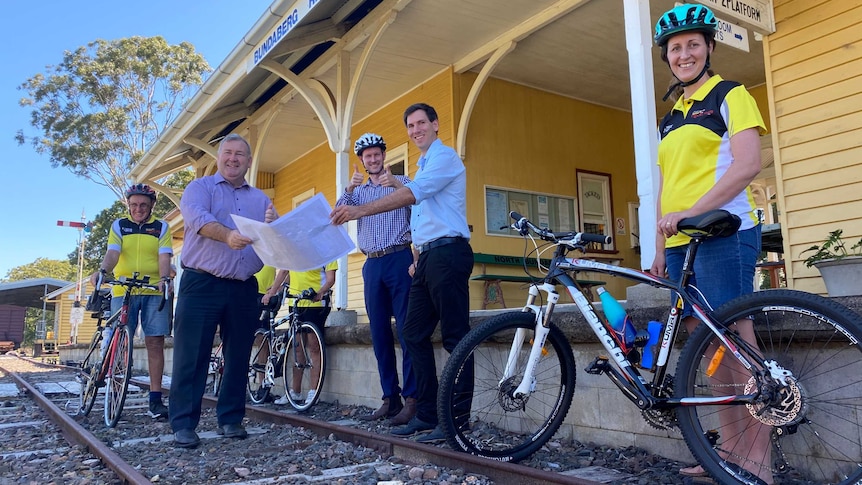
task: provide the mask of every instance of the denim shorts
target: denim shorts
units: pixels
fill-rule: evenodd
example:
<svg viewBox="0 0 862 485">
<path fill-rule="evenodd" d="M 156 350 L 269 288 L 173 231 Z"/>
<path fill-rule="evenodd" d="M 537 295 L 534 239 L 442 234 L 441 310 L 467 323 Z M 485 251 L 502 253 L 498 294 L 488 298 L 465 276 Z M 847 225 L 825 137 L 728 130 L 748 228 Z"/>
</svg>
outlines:
<svg viewBox="0 0 862 485">
<path fill-rule="evenodd" d="M 716 309 L 735 298 L 753 292 L 755 268 L 761 249 L 761 225 L 740 231 L 733 235 L 723 238 L 710 238 L 700 245 L 694 264 L 694 276 L 689 280 L 689 284 L 696 286 L 704 295 L 712 308 Z M 666 264 L 669 277 L 673 282 L 678 282 L 681 276 L 683 263 L 688 245 L 666 249 Z M 687 304 L 683 312 L 683 317 L 692 315 L 691 309 Z"/>
<path fill-rule="evenodd" d="M 165 302 L 165 306 L 160 312 L 158 309 L 160 302 L 163 297 L 160 295 L 134 295 L 130 300 L 130 304 L 127 324 L 130 335 L 134 336 L 138 323 L 140 312 L 140 318 L 142 325 L 143 332 L 145 336 L 167 336 L 169 332 L 169 310 L 168 306 L 172 302 Z M 111 301 L 111 313 L 118 311 L 122 306 L 124 297 L 114 296 Z"/>
</svg>

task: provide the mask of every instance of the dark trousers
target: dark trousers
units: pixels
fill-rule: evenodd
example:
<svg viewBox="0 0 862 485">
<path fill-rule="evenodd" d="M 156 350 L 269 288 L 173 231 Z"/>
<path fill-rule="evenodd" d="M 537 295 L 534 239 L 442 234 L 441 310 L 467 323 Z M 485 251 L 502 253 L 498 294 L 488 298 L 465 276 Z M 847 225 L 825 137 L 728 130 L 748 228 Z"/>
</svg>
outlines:
<svg viewBox="0 0 862 485">
<path fill-rule="evenodd" d="M 325 324 L 329 314 L 331 313 L 331 309 L 327 301 L 327 306 L 319 307 L 298 307 L 296 311 L 298 320 L 301 322 L 305 322 L 310 323 L 316 327 L 320 332 L 321 336 L 325 336 Z"/>
<path fill-rule="evenodd" d="M 170 423 L 173 430 L 195 429 L 200 421 L 201 407 L 216 327 L 220 328 L 225 364 L 222 387 L 216 409 L 219 425 L 240 423 L 245 415 L 246 391 L 249 358 L 255 331 L 258 325 L 259 311 L 257 283 L 254 277 L 244 281 L 225 279 L 187 269 L 182 275 L 175 317 L 173 366 L 169 409 Z"/>
<path fill-rule="evenodd" d="M 473 266 L 473 252 L 468 242 L 462 241 L 431 249 L 421 253 L 410 290 L 407 319 L 403 328 L 403 339 L 412 360 L 417 389 L 417 417 L 426 422 L 438 424 L 436 407 L 438 383 L 436 365 L 431 337 L 439 321 L 444 349 L 450 353 L 469 331 L 469 295 L 468 282 Z M 467 366 L 459 381 L 464 385 L 454 391 L 462 398 L 457 404 L 456 415 L 467 415 L 472 401 L 473 383 L 473 366 Z"/>
<path fill-rule="evenodd" d="M 412 361 L 407 352 L 403 336 L 403 327 L 406 320 L 408 301 L 412 280 L 408 272 L 409 267 L 413 261 L 412 251 L 406 249 L 377 258 L 368 258 L 363 267 L 364 293 L 366 310 L 368 314 L 373 348 L 377 362 L 383 398 L 394 398 L 402 395 L 406 397 L 416 397 L 416 384 L 413 374 Z M 404 385 L 403 390 L 399 387 L 397 365 L 391 321 L 394 315 L 396 323 L 396 330 L 402 351 L 402 373 Z"/>
</svg>

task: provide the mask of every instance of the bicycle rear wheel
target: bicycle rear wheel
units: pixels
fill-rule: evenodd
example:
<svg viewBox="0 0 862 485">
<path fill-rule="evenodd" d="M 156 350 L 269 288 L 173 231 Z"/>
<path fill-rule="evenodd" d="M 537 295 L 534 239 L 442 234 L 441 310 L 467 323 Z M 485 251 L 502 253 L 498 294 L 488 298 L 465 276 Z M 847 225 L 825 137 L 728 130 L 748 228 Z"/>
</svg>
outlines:
<svg viewBox="0 0 862 485">
<path fill-rule="evenodd" d="M 115 427 L 120 418 L 126 397 L 132 370 L 132 357 L 133 343 L 127 325 L 120 325 L 114 331 L 113 336 L 114 342 L 113 355 L 109 347 L 108 365 L 110 366 L 106 377 L 105 407 L 104 412 L 105 424 L 109 427 Z"/>
<path fill-rule="evenodd" d="M 224 370 L 224 365 L 223 346 L 219 345 L 215 351 L 211 356 L 205 391 L 206 394 L 210 394 L 216 397 L 219 395 L 222 383 Z"/>
<path fill-rule="evenodd" d="M 574 358 L 570 344 L 559 329 L 552 325 L 535 372 L 531 392 L 526 396 L 515 396 L 514 391 L 522 381 L 534 335 L 535 319 L 532 313 L 512 312 L 493 317 L 470 331 L 452 352 L 442 373 L 438 395 L 438 415 L 449 444 L 453 449 L 502 461 L 518 461 L 531 455 L 551 439 L 562 423 L 569 409 L 573 396 L 576 376 Z M 503 376 L 511 353 L 514 358 L 511 362 L 512 373 L 510 377 Z M 469 379 L 473 380 L 471 403 L 469 391 L 459 393 L 459 389 L 470 390 Z"/>
<path fill-rule="evenodd" d="M 287 398 L 292 407 L 298 411 L 305 411 L 317 403 L 320 398 L 325 376 L 326 351 L 323 336 L 315 325 L 303 321 L 299 326 L 296 332 L 290 335 L 285 347 L 286 355 L 284 359 L 283 374 L 285 381 L 285 390 Z"/>
<path fill-rule="evenodd" d="M 250 356 L 247 384 L 248 395 L 251 401 L 255 404 L 263 404 L 269 396 L 271 391 L 273 374 L 272 367 L 269 362 L 270 350 L 270 343 L 271 335 L 267 332 L 261 332 L 256 335 Z"/>
<path fill-rule="evenodd" d="M 101 331 L 97 330 L 92 337 L 90 346 L 86 356 L 82 362 L 77 378 L 80 385 L 80 394 L 78 414 L 84 416 L 88 415 L 95 403 L 99 388 L 98 381 L 101 368 L 101 362 L 99 361 L 100 351 L 100 344 L 102 340 L 102 335 Z"/>
<path fill-rule="evenodd" d="M 675 383 L 677 397 L 707 397 L 760 394 L 753 404 L 684 406 L 677 409 L 681 431 L 690 450 L 706 470 L 721 483 L 759 483 L 757 476 L 768 482 L 771 474 L 777 484 L 851 484 L 862 479 L 862 364 L 862 319 L 847 308 L 820 296 L 792 290 L 770 290 L 757 292 L 734 300 L 715 311 L 715 319 L 730 329 L 727 336 L 755 366 L 747 371 L 729 351 L 716 358 L 717 338 L 703 324 L 694 332 L 680 354 Z M 753 318 L 755 349 L 735 331 L 745 334 L 744 326 L 731 324 L 748 318 Z"/>
</svg>

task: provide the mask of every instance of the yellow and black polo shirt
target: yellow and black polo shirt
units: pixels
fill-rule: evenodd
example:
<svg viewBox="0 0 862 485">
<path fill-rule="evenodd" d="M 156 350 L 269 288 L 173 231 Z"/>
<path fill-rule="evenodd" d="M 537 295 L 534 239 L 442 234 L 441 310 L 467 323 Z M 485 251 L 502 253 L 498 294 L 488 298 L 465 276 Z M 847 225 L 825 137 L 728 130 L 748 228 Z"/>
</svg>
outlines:
<svg viewBox="0 0 862 485">
<path fill-rule="evenodd" d="M 733 162 L 730 139 L 733 135 L 747 129 L 757 127 L 761 135 L 767 131 L 755 101 L 742 84 L 723 80 L 717 75 L 712 77 L 689 98 L 680 98 L 669 113 L 663 118 L 659 126 L 658 164 L 661 170 L 663 183 L 662 187 L 661 206 L 664 214 L 689 209 L 716 184 Z M 749 188 L 742 192 L 721 208 L 742 218 L 741 230 L 752 228 L 758 222 L 753 197 Z M 674 247 L 688 244 L 688 236 L 678 234 L 667 240 L 666 247 Z"/>
<path fill-rule="evenodd" d="M 147 275 L 151 276 L 151 283 L 155 285 L 159 279 L 159 254 L 172 254 L 171 241 L 171 234 L 168 223 L 151 216 L 149 220 L 140 225 L 128 218 L 115 219 L 108 236 L 108 250 L 114 250 L 120 253 L 119 259 L 113 273 L 117 277 L 124 276 L 131 277 L 134 272 L 138 272 L 142 276 Z M 116 284 L 113 288 L 113 296 L 124 296 L 125 288 Z M 140 294 L 160 294 L 155 290 L 142 290 Z"/>
</svg>

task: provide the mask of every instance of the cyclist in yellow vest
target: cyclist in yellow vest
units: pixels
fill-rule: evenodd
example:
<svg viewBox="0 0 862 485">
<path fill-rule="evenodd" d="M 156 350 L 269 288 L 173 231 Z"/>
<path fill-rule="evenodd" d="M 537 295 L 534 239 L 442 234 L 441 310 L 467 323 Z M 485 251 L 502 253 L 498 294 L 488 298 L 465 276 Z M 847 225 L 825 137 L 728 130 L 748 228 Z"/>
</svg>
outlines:
<svg viewBox="0 0 862 485">
<path fill-rule="evenodd" d="M 300 321 L 312 323 L 319 331 L 321 336 L 324 335 L 325 322 L 331 310 L 331 289 L 335 282 L 335 275 L 337 268 L 337 262 L 333 261 L 323 267 L 301 272 L 297 271 L 286 271 L 290 294 L 297 294 L 310 288 L 314 289 L 316 293 L 314 301 L 302 300 L 298 303 L 298 317 Z M 302 400 L 300 393 L 302 373 L 302 369 L 293 369 L 292 384 L 289 388 L 287 382 L 287 376 L 285 376 L 285 386 L 293 399 Z M 312 361 L 319 361 L 320 351 L 319 343 L 310 338 L 308 342 L 308 347 Z M 319 366 L 313 366 L 311 374 L 312 383 L 319 380 L 321 370 Z M 284 405 L 289 402 L 286 396 L 282 396 L 274 404 Z M 305 401 L 313 400 L 315 392 L 313 388 L 306 397 Z M 276 278 L 282 277 L 280 273 Z"/>
<path fill-rule="evenodd" d="M 171 263 L 172 253 L 170 228 L 167 222 L 155 218 L 152 213 L 157 193 L 147 185 L 141 183 L 130 186 L 125 193 L 130 216 L 114 220 L 109 233 L 107 250 L 100 266 L 106 273 L 114 273 L 115 277 L 131 277 L 136 271 L 141 276 L 150 276 L 151 280 L 159 279 L 159 287 L 170 282 L 172 272 Z M 161 383 L 164 369 L 164 337 L 170 333 L 170 308 L 158 309 L 162 295 L 156 290 L 141 290 L 140 294 L 131 299 L 127 324 L 130 334 L 134 336 L 139 319 L 145 336 L 150 378 L 149 408 L 147 413 L 154 418 L 167 418 L 169 409 L 163 404 Z M 116 313 L 122 306 L 122 302 L 126 289 L 115 285 L 112 291 L 111 311 Z M 96 284 L 99 273 L 94 273 L 90 279 L 92 285 Z"/>
</svg>

